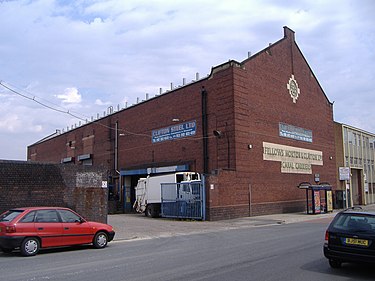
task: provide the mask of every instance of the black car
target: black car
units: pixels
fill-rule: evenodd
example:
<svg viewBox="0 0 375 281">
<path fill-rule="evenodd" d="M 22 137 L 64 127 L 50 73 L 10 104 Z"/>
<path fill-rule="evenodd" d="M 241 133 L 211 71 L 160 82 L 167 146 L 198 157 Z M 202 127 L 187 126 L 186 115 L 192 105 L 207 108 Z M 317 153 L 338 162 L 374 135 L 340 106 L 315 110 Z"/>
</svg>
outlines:
<svg viewBox="0 0 375 281">
<path fill-rule="evenodd" d="M 375 263 L 375 212 L 362 210 L 361 208 L 355 207 L 338 213 L 333 220 L 326 231 L 324 249 L 324 254 L 332 268 L 339 268 L 343 262 L 366 263 Z"/>
</svg>

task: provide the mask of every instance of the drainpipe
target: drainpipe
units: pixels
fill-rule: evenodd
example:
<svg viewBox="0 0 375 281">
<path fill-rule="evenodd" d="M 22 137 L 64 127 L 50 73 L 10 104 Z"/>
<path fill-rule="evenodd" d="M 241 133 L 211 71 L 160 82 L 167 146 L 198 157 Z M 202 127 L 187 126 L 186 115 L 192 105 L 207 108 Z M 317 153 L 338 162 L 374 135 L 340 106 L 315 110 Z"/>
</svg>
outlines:
<svg viewBox="0 0 375 281">
<path fill-rule="evenodd" d="M 115 143 L 114 152 L 115 156 L 114 163 L 114 169 L 117 174 L 121 174 L 120 173 L 118 170 L 118 136 L 119 138 L 118 131 L 118 121 L 116 121 L 115 126 Z"/>
<path fill-rule="evenodd" d="M 203 168 L 204 174 L 208 174 L 208 142 L 207 123 L 207 92 L 204 87 L 203 85 L 202 88 L 201 92 L 202 106 L 202 124 L 203 144 Z"/>
</svg>

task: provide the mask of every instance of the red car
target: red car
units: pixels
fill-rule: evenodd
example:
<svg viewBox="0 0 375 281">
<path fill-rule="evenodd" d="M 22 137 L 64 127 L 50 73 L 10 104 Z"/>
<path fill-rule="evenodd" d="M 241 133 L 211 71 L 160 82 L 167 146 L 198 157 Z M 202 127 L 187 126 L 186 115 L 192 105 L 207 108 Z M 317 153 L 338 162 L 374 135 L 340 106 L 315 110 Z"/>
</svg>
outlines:
<svg viewBox="0 0 375 281">
<path fill-rule="evenodd" d="M 101 223 L 87 221 L 77 213 L 67 208 L 53 207 L 30 207 L 26 208 L 18 208 L 9 210 L 0 215 L 0 250 L 8 254 L 16 248 L 20 248 L 21 254 L 25 256 L 32 256 L 37 254 L 40 248 L 67 246 L 92 243 L 95 248 L 103 248 L 107 246 L 107 243 L 113 240 L 115 233 L 113 227 L 109 225 Z"/>
</svg>

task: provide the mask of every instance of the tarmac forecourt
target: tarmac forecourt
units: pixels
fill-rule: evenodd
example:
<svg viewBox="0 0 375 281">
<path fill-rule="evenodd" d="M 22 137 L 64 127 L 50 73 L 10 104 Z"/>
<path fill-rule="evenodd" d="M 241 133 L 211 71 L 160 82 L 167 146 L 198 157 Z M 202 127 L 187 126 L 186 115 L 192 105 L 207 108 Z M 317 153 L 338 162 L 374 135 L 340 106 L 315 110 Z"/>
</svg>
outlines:
<svg viewBox="0 0 375 281">
<path fill-rule="evenodd" d="M 108 224 L 112 225 L 116 232 L 114 241 L 129 241 L 186 235 L 205 233 L 241 228 L 260 227 L 265 226 L 318 220 L 327 222 L 327 225 L 340 210 L 334 210 L 333 212 L 320 214 L 293 213 L 277 214 L 251 217 L 247 217 L 228 220 L 214 221 L 204 221 L 184 220 L 160 218 L 150 218 L 146 217 L 142 214 L 117 214 L 108 216 Z M 366 210 L 375 210 L 375 204 L 360 207 Z"/>
</svg>

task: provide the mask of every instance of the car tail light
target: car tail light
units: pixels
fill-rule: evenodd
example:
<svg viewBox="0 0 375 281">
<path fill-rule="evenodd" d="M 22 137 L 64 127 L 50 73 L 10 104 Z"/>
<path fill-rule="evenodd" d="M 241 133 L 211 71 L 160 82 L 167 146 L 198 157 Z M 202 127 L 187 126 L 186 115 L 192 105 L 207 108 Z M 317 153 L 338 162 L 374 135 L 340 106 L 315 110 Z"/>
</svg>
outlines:
<svg viewBox="0 0 375 281">
<path fill-rule="evenodd" d="M 15 233 L 16 231 L 16 227 L 14 226 L 6 226 L 5 231 L 7 233 Z"/>
<path fill-rule="evenodd" d="M 326 231 L 325 236 L 325 241 L 328 241 L 329 239 L 329 233 L 330 232 Z"/>
</svg>

